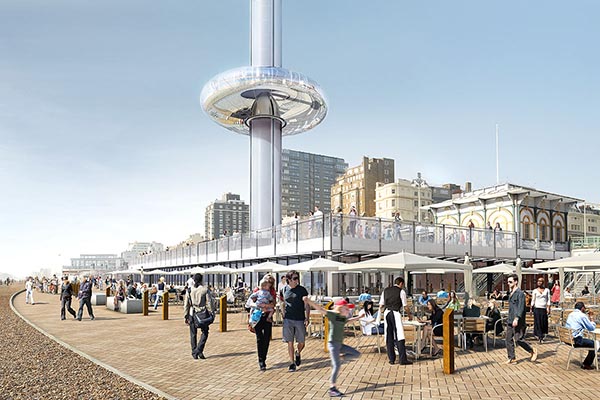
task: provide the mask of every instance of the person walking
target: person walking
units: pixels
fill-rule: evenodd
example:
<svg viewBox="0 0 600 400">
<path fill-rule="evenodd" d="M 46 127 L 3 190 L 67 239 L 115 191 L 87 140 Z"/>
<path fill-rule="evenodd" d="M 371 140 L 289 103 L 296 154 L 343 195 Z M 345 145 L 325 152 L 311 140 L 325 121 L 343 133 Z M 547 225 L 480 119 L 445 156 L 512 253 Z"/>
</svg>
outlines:
<svg viewBox="0 0 600 400">
<path fill-rule="evenodd" d="M 343 299 L 335 301 L 333 310 L 327 310 L 320 305 L 313 302 L 306 296 L 302 299 L 309 305 L 323 313 L 329 322 L 329 327 L 328 348 L 330 356 L 332 369 L 330 380 L 330 386 L 328 393 L 330 397 L 341 397 L 345 395 L 337 389 L 336 384 L 341 364 L 340 355 L 343 354 L 346 361 L 352 358 L 356 358 L 360 356 L 360 352 L 354 348 L 347 345 L 343 344 L 344 332 L 344 327 L 347 322 L 357 320 L 359 317 L 348 318 L 347 316 L 355 306 Z"/>
<path fill-rule="evenodd" d="M 196 327 L 192 318 L 194 313 L 202 312 L 207 309 L 210 313 L 214 313 L 212 293 L 207 287 L 202 285 L 202 274 L 196 273 L 193 277 L 193 288 L 188 288 L 184 301 L 184 313 L 185 323 L 189 325 L 191 346 L 192 350 L 192 357 L 195 359 L 205 359 L 204 350 L 209 334 L 209 325 L 203 325 L 199 328 Z M 199 342 L 197 339 L 197 330 L 200 329 L 202 333 Z"/>
<path fill-rule="evenodd" d="M 389 360 L 389 364 L 395 364 L 396 358 L 395 348 L 398 350 L 401 365 L 410 365 L 413 363 L 408 360 L 406 352 L 404 331 L 402 323 L 401 309 L 404 307 L 410 319 L 413 319 L 407 303 L 406 293 L 404 289 L 404 280 L 401 276 L 394 280 L 394 285 L 385 289 L 381 295 L 379 304 L 380 308 L 379 319 L 383 314 L 384 322 L 387 354 Z"/>
<path fill-rule="evenodd" d="M 267 274 L 261 280 L 257 288 L 252 295 L 250 295 L 246 304 L 246 307 L 256 309 L 260 309 L 262 312 L 260 319 L 254 327 L 254 332 L 256 336 L 259 368 L 262 372 L 266 370 L 266 363 L 267 355 L 272 334 L 272 326 L 273 322 L 269 315 L 270 313 L 266 310 L 272 310 L 275 306 L 275 299 L 276 295 L 274 287 L 275 283 L 273 275 Z M 259 290 L 264 287 L 268 291 L 270 296 L 267 303 L 259 302 Z"/>
<path fill-rule="evenodd" d="M 296 371 L 296 367 L 301 366 L 301 353 L 305 346 L 306 328 L 310 320 L 310 306 L 302 299 L 309 294 L 306 289 L 299 284 L 299 273 L 295 270 L 291 270 L 286 275 L 288 283 L 283 295 L 284 299 L 285 307 L 283 307 L 283 341 L 287 343 L 289 357 L 291 362 L 287 371 L 292 372 Z M 297 342 L 297 351 L 294 350 L 294 341 Z"/>
<path fill-rule="evenodd" d="M 75 310 L 71 306 L 72 297 L 73 293 L 72 291 L 72 287 L 67 276 L 63 277 L 63 282 L 61 286 L 61 292 L 60 296 L 61 304 L 61 320 L 66 320 L 66 310 L 75 318 L 77 318 Z"/>
<path fill-rule="evenodd" d="M 533 363 L 537 358 L 537 350 L 529 345 L 524 339 L 526 329 L 525 316 L 525 294 L 519 287 L 518 276 L 515 274 L 510 274 L 507 279 L 510 292 L 509 297 L 509 311 L 507 320 L 506 343 L 508 358 L 505 364 L 516 364 L 515 351 L 515 342 L 530 354 L 530 359 Z"/>
<path fill-rule="evenodd" d="M 81 322 L 83 314 L 83 309 L 84 305 L 87 306 L 87 310 L 91 320 L 95 319 L 93 312 L 91 303 L 92 289 L 92 283 L 87 275 L 84 275 L 78 295 L 79 304 L 79 308 L 77 314 L 77 319 Z"/>
<path fill-rule="evenodd" d="M 550 291 L 546 288 L 546 284 L 543 277 L 537 279 L 537 288 L 533 290 L 531 300 L 531 309 L 534 316 L 534 334 L 538 339 L 540 343 L 543 343 L 544 336 L 548 334 L 548 315 L 550 312 Z"/>
<path fill-rule="evenodd" d="M 154 304 L 154 309 L 156 310 L 158 306 L 159 300 L 163 298 L 162 297 L 165 291 L 165 282 L 164 284 L 165 278 L 161 276 L 157 285 L 157 289 L 156 298 Z"/>
<path fill-rule="evenodd" d="M 25 284 L 26 292 L 26 304 L 32 303 L 30 304 L 34 305 L 35 304 L 33 296 L 34 284 L 33 280 L 30 276 Z"/>
</svg>

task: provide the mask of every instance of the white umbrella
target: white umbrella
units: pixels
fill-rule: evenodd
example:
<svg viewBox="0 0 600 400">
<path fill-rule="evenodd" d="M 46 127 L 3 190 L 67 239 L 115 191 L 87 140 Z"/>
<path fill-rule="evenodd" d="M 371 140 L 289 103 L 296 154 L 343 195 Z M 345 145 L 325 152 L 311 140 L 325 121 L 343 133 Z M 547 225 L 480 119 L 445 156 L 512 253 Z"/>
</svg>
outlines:
<svg viewBox="0 0 600 400">
<path fill-rule="evenodd" d="M 577 268 L 581 271 L 597 269 L 600 268 L 600 252 L 594 252 L 592 253 L 588 253 L 578 256 L 573 256 L 537 264 L 534 265 L 538 269 L 561 268 L 559 267 L 567 268 L 571 267 L 573 268 Z"/>
<path fill-rule="evenodd" d="M 193 268 L 181 271 L 178 271 L 178 273 L 184 274 L 188 274 L 192 275 L 197 273 L 204 274 L 205 274 L 206 269 L 198 266 L 197 267 L 193 267 Z"/>
<path fill-rule="evenodd" d="M 269 261 L 261 263 L 249 266 L 238 269 L 234 269 L 235 273 L 242 273 L 265 272 L 270 272 L 274 270 L 274 268 L 278 268 L 282 265 L 275 263 Z"/>
<path fill-rule="evenodd" d="M 319 258 L 291 265 L 280 265 L 272 270 L 275 272 L 287 272 L 293 269 L 299 272 L 314 272 L 335 271 L 339 270 L 341 266 L 346 266 L 346 264 L 323 258 Z"/>
<path fill-rule="evenodd" d="M 451 270 L 453 269 L 440 269 L 428 268 L 430 269 L 420 270 L 416 270 L 409 272 L 412 274 L 436 274 L 455 273 L 462 273 L 465 271 L 463 270 L 457 269 Z"/>
<path fill-rule="evenodd" d="M 232 268 L 226 267 L 222 265 L 217 265 L 205 269 L 204 272 L 206 274 L 215 274 L 219 275 L 236 273 L 237 270 Z"/>
<path fill-rule="evenodd" d="M 419 256 L 411 253 L 403 252 L 389 255 L 352 264 L 345 264 L 338 269 L 341 271 L 354 271 L 358 270 L 367 271 L 391 271 L 410 270 L 408 271 L 431 269 L 429 268 L 466 271 L 472 271 L 472 266 L 423 256 Z"/>
<path fill-rule="evenodd" d="M 473 270 L 474 274 L 488 273 L 492 273 L 511 274 L 516 273 L 516 266 L 504 263 L 500 263 L 502 264 L 498 264 L 486 267 L 478 268 Z M 522 274 L 547 274 L 547 271 L 540 270 L 531 268 L 522 268 Z"/>
</svg>

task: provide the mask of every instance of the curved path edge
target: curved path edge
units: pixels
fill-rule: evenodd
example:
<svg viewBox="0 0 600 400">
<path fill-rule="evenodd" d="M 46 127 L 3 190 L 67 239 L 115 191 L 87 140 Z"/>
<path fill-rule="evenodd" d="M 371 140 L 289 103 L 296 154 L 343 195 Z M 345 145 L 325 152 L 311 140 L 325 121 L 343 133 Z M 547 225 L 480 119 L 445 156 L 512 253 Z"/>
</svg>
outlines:
<svg viewBox="0 0 600 400">
<path fill-rule="evenodd" d="M 178 399 L 162 391 L 123 372 L 81 351 L 42 329 L 27 319 L 15 308 L 13 303 L 16 296 L 26 291 L 23 289 L 16 292 L 11 296 L 9 303 L 11 310 L 25 322 L 38 331 L 55 342 L 105 369 L 129 381 L 134 384 L 139 386 L 157 395 L 169 400 L 178 400 Z"/>
</svg>

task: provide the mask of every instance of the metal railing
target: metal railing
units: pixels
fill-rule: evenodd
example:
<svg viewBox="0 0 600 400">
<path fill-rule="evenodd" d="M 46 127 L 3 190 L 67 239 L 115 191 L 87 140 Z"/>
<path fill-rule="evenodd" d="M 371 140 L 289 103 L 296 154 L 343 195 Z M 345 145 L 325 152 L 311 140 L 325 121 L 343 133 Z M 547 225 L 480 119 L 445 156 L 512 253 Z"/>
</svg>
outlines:
<svg viewBox="0 0 600 400">
<path fill-rule="evenodd" d="M 571 248 L 576 249 L 589 248 L 600 249 L 600 236 L 588 236 L 584 237 L 571 237 Z"/>
<path fill-rule="evenodd" d="M 166 267 L 196 265 L 211 263 L 324 252 L 347 252 L 392 253 L 402 251 L 431 256 L 462 257 L 467 253 L 473 257 L 516 258 L 519 240 L 515 232 L 442 225 L 397 221 L 391 219 L 358 217 L 345 215 L 323 215 L 322 217 L 300 220 L 257 231 L 229 236 L 215 240 L 190 244 L 160 252 L 156 252 L 140 256 L 133 260 L 130 267 L 149 269 Z"/>
</svg>

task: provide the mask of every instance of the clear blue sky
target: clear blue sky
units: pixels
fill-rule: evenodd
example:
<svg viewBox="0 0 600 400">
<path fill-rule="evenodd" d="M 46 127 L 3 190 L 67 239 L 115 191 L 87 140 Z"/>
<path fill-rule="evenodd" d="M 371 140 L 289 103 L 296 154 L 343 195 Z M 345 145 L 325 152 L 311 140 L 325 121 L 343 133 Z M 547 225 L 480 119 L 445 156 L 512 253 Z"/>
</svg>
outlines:
<svg viewBox="0 0 600 400">
<path fill-rule="evenodd" d="M 171 245 L 196 232 L 203 232 L 205 206 L 226 191 L 238 192 L 248 201 L 248 139 L 220 128 L 202 113 L 198 99 L 202 86 L 219 71 L 249 64 L 249 0 L 200 1 L 196 0 L 161 1 L 3 0 L 0 4 L 0 271 L 23 275 L 43 267 L 56 267 L 81 253 L 119 253 L 132 241 L 158 241 Z M 599 133 L 600 56 L 598 51 L 600 2 L 594 1 L 418 1 L 283 0 L 283 66 L 304 73 L 320 83 L 328 97 L 330 108 L 328 118 L 316 130 L 284 140 L 284 147 L 342 157 L 353 166 L 364 155 L 396 159 L 396 177 L 412 178 L 419 170 L 431 184 L 472 181 L 475 188 L 495 184 L 495 123 L 500 124 L 500 179 L 597 202 Z"/>
</svg>

